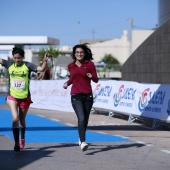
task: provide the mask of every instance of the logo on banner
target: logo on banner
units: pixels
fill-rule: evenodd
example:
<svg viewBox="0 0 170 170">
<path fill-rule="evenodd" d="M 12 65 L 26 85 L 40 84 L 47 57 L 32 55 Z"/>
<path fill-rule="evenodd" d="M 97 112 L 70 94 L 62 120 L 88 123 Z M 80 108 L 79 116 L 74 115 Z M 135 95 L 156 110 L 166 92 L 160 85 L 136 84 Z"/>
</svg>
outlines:
<svg viewBox="0 0 170 170">
<path fill-rule="evenodd" d="M 105 102 L 105 104 L 109 102 L 109 97 L 111 96 L 112 88 L 111 86 L 103 84 L 98 84 L 94 90 L 93 93 L 93 102 L 100 103 L 104 104 Z"/>
<path fill-rule="evenodd" d="M 138 107 L 141 112 L 143 111 L 148 103 L 147 98 L 149 94 L 150 88 L 145 89 L 142 93 L 142 96 L 139 98 Z"/>
<path fill-rule="evenodd" d="M 135 98 L 136 89 L 129 87 L 131 88 L 127 87 L 126 89 L 124 85 L 121 85 L 118 91 L 118 93 L 115 93 L 113 97 L 114 105 L 116 108 L 119 104 L 120 107 L 127 107 L 132 108 L 133 102 Z M 122 100 L 124 101 L 121 101 Z"/>
<path fill-rule="evenodd" d="M 96 87 L 93 91 L 93 102 L 96 102 L 98 95 L 99 90 L 101 85 L 99 84 L 98 83 Z"/>
<path fill-rule="evenodd" d="M 121 93 L 123 92 L 124 86 L 125 85 L 121 85 L 121 87 L 119 89 L 118 93 L 115 93 L 113 97 L 114 101 L 114 106 L 117 107 L 121 99 Z"/>
<path fill-rule="evenodd" d="M 161 113 L 161 109 L 163 105 L 166 93 L 166 91 L 156 90 L 158 91 L 151 91 L 150 88 L 148 88 L 144 90 L 141 97 L 139 98 L 138 107 L 140 112 L 145 111 L 150 112 Z M 170 103 L 168 104 L 169 106 L 167 107 L 170 107 Z"/>
</svg>

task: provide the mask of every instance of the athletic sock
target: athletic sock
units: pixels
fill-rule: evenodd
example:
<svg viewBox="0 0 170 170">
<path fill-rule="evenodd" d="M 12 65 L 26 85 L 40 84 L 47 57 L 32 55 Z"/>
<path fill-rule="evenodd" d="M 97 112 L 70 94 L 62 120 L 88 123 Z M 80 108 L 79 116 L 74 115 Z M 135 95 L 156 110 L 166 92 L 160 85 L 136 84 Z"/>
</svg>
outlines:
<svg viewBox="0 0 170 170">
<path fill-rule="evenodd" d="M 23 127 L 20 127 L 21 133 L 21 139 L 25 139 L 25 129 L 27 128 Z"/>
<path fill-rule="evenodd" d="M 15 142 L 15 143 L 19 143 L 19 128 L 17 128 L 13 127 L 12 129 Z"/>
</svg>

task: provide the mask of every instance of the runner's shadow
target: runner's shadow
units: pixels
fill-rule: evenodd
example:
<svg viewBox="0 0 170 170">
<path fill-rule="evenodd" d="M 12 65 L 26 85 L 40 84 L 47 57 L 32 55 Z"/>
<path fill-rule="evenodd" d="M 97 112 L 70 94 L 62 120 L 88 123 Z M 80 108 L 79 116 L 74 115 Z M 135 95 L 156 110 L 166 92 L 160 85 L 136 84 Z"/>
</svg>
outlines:
<svg viewBox="0 0 170 170">
<path fill-rule="evenodd" d="M 123 131 L 121 130 L 126 131 L 153 131 L 153 129 L 145 128 L 141 126 L 137 125 L 133 125 L 131 124 L 129 125 L 106 125 L 92 126 L 88 126 L 88 129 L 91 130 L 103 130 L 114 131 L 112 130 L 117 131 Z"/>
<path fill-rule="evenodd" d="M 79 144 L 71 143 L 58 143 L 60 144 L 50 146 L 42 147 L 37 150 L 42 151 L 50 149 L 64 148 L 69 147 L 74 147 L 78 145 Z M 27 149 L 34 149 L 30 147 L 28 148 L 27 146 Z"/>
<path fill-rule="evenodd" d="M 60 144 L 59 144 L 52 146 L 41 147 L 37 148 L 33 147 L 27 147 L 19 152 L 15 152 L 12 150 L 0 150 L 0 169 L 3 170 L 14 170 L 21 169 L 24 167 L 28 166 L 34 162 L 35 162 L 42 159 L 43 158 L 49 158 L 54 156 L 50 156 L 55 152 L 56 152 L 56 148 L 61 148 L 72 147 L 77 146 L 77 144 L 73 144 L 67 143 L 66 144 L 62 143 Z"/>
<path fill-rule="evenodd" d="M 106 145 L 108 146 L 104 145 L 100 145 L 101 146 L 104 146 L 102 147 L 98 147 L 99 145 L 93 145 L 94 144 L 90 145 L 92 147 L 88 149 L 90 150 L 88 151 L 92 151 L 86 154 L 87 155 L 94 155 L 100 152 L 105 152 L 111 150 L 120 149 L 133 148 L 131 147 L 139 148 L 147 145 L 136 143 L 132 143 L 134 144 L 127 144 L 117 145 L 111 146 L 113 145 Z"/>
<path fill-rule="evenodd" d="M 45 157 L 50 157 L 48 156 L 54 152 L 55 151 L 47 150 L 27 150 L 23 149 L 25 150 L 19 152 L 15 152 L 12 150 L 0 150 L 0 158 L 1 156 L 0 165 L 0 169 L 3 170 L 15 170 L 22 169 L 24 167 L 28 166 L 34 162 L 35 162 Z"/>
</svg>

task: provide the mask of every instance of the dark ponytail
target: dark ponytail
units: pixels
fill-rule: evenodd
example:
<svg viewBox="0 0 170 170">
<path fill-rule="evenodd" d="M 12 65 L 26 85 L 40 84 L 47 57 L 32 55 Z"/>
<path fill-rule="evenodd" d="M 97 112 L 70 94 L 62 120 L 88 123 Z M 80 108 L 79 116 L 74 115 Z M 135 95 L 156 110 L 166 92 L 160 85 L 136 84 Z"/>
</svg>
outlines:
<svg viewBox="0 0 170 170">
<path fill-rule="evenodd" d="M 12 51 L 12 55 L 14 56 L 14 54 L 18 54 L 22 56 L 24 58 L 25 53 L 23 49 L 15 47 L 14 47 Z"/>
</svg>

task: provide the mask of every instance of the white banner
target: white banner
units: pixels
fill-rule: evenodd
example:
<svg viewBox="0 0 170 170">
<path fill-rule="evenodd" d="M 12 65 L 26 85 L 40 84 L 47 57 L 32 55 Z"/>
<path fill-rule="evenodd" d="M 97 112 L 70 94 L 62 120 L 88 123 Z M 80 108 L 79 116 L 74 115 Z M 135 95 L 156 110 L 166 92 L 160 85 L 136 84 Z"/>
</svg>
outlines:
<svg viewBox="0 0 170 170">
<path fill-rule="evenodd" d="M 110 85 L 109 81 L 100 81 L 96 84 L 97 83 L 92 83 L 92 87 L 93 91 L 94 102 L 93 107 L 104 109 L 108 110 L 108 109 L 112 107 L 113 103 L 112 100 L 112 96 L 111 98 L 113 88 L 111 84 Z"/>
<path fill-rule="evenodd" d="M 94 98 L 94 102 L 93 107 L 98 109 L 119 112 L 123 113 L 127 115 L 133 114 L 135 116 L 141 116 L 149 118 L 153 118 L 162 120 L 166 121 L 170 121 L 170 85 L 152 84 L 144 84 L 135 82 L 125 81 L 108 80 L 104 80 L 97 83 L 92 83 L 93 94 Z M 61 111 L 74 112 L 71 103 L 71 98 L 70 94 L 71 86 L 68 87 L 68 89 L 63 89 L 63 85 L 66 80 L 31 80 L 30 84 L 30 88 L 31 96 L 33 103 L 30 107 L 44 109 L 57 110 Z"/>
<path fill-rule="evenodd" d="M 138 88 L 138 93 L 137 93 L 135 102 L 136 110 L 135 114 L 138 115 L 150 118 L 153 118 L 163 120 L 170 120 L 170 85 L 152 84 L 136 84 L 137 90 Z"/>
<path fill-rule="evenodd" d="M 30 86 L 31 98 L 33 102 L 30 107 L 35 108 L 45 109 L 54 110 L 65 111 L 69 112 L 73 112 L 73 110 L 71 104 L 70 90 L 71 86 L 70 86 L 66 89 L 63 88 L 63 84 L 67 81 L 65 80 L 31 80 L 30 82 Z"/>
<path fill-rule="evenodd" d="M 135 86 L 136 82 L 120 81 L 109 81 L 110 85 L 111 83 L 113 87 L 112 95 L 112 99 L 113 103 L 111 108 L 110 109 L 114 111 L 122 112 L 128 114 L 135 113 L 135 99 L 136 93 L 137 91 Z"/>
</svg>

